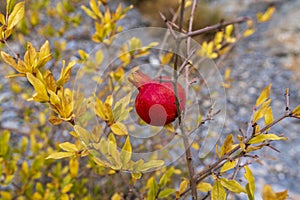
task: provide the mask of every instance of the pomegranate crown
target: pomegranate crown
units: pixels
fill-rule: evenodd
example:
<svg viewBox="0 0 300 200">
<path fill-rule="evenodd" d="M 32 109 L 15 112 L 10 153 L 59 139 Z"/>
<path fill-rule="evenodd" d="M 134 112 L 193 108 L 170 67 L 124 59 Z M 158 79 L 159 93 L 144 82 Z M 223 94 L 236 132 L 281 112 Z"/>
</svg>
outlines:
<svg viewBox="0 0 300 200">
<path fill-rule="evenodd" d="M 152 79 L 148 76 L 139 70 L 137 70 L 131 73 L 131 74 L 128 78 L 129 82 L 131 82 L 136 88 L 140 88 L 141 86 L 150 82 L 152 82 Z"/>
</svg>

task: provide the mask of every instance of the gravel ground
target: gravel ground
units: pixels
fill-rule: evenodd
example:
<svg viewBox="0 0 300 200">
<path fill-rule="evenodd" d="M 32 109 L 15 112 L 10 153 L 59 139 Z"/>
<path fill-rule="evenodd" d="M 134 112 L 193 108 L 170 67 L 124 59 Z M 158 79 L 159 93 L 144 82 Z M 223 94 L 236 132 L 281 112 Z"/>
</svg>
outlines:
<svg viewBox="0 0 300 200">
<path fill-rule="evenodd" d="M 284 94 L 285 88 L 289 87 L 291 92 L 291 106 L 297 106 L 300 102 L 300 97 L 299 88 L 300 84 L 299 55 L 299 49 L 300 45 L 299 34 L 300 26 L 296 16 L 300 16 L 299 8 L 300 4 L 300 0 L 290 0 L 285 3 L 278 1 L 273 1 L 277 8 L 277 10 L 272 20 L 269 22 L 258 26 L 256 33 L 249 38 L 239 41 L 231 57 L 222 65 L 231 67 L 233 80 L 232 87 L 227 91 L 228 103 L 226 125 L 223 133 L 235 132 L 239 128 L 245 128 L 257 96 L 264 87 L 272 82 L 273 84 L 272 93 L 274 112 L 274 116 L 278 116 L 284 112 L 285 104 Z M 262 160 L 263 166 L 256 164 L 252 165 L 258 184 L 258 194 L 260 193 L 262 185 L 266 183 L 271 184 L 276 191 L 288 189 L 292 199 L 300 199 L 300 191 L 298 184 L 300 181 L 300 174 L 298 170 L 300 163 L 300 149 L 299 124 L 296 120 L 287 119 L 273 130 L 274 133 L 284 133 L 290 140 L 278 142 L 274 145 L 282 152 L 278 154 L 270 149 L 263 154 L 259 155 Z M 0 108 L 4 111 L 1 116 L 0 128 L 8 127 L 28 131 L 16 118 L 18 111 L 11 99 L 16 99 L 16 95 L 9 91 L 9 81 L 3 78 L 6 70 L 1 70 L 0 76 L 1 84 L 3 87 L 0 93 Z M 259 3 L 251 3 L 255 1 L 246 1 L 239 7 L 236 1 L 224 0 L 212 2 L 224 5 L 224 10 L 228 13 L 240 15 L 253 15 L 258 11 L 262 11 L 268 6 L 270 1 L 266 1 Z M 140 12 L 134 9 L 129 12 L 127 19 L 120 22 L 128 29 L 146 25 L 147 23 L 141 20 Z M 80 41 L 76 38 L 67 46 L 70 50 L 76 48 L 80 45 L 88 49 L 90 44 L 86 41 Z"/>
</svg>

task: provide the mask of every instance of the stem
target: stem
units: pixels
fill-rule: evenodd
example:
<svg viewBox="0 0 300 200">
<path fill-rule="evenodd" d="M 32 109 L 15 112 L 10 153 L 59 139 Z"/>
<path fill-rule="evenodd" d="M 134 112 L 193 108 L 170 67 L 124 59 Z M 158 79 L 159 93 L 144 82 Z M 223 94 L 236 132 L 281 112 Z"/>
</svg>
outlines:
<svg viewBox="0 0 300 200">
<path fill-rule="evenodd" d="M 225 162 L 222 161 L 226 160 L 233 154 L 239 150 L 241 150 L 240 146 L 236 146 L 236 147 L 227 153 L 225 154 L 211 165 L 208 166 L 197 174 L 196 179 L 196 183 L 198 183 L 205 179 L 206 178 L 211 175 L 211 173 L 215 170 L 217 170 L 222 167 Z M 282 116 L 275 120 L 271 123 L 260 130 L 260 134 L 264 133 L 266 131 L 270 128 L 284 119 L 288 117 L 293 117 L 292 114 L 293 113 L 289 113 L 282 115 Z M 240 153 L 232 158 L 231 159 L 233 160 L 245 155 L 244 152 L 240 152 Z M 183 196 L 192 189 L 190 188 L 188 188 L 180 195 Z M 245 143 L 246 144 L 254 137 L 256 137 L 257 136 L 252 136 L 246 140 Z"/>
</svg>

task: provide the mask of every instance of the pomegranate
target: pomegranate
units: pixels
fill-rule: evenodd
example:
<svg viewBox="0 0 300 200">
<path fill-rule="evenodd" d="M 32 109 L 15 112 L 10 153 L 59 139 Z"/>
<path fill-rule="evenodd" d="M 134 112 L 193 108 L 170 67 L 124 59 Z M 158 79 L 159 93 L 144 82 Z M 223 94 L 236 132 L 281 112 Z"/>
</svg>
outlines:
<svg viewBox="0 0 300 200">
<path fill-rule="evenodd" d="M 138 95 L 136 96 L 135 103 L 135 108 L 137 113 L 142 120 L 151 125 L 156 126 L 162 126 L 170 123 L 174 121 L 178 116 L 176 104 L 176 99 L 174 89 L 174 84 L 169 77 L 164 76 L 152 79 L 148 76 L 140 71 L 134 71 L 128 79 L 139 91 Z M 177 83 L 178 98 L 180 111 L 182 111 L 185 105 L 186 101 L 186 96 L 184 90 L 181 85 Z"/>
</svg>

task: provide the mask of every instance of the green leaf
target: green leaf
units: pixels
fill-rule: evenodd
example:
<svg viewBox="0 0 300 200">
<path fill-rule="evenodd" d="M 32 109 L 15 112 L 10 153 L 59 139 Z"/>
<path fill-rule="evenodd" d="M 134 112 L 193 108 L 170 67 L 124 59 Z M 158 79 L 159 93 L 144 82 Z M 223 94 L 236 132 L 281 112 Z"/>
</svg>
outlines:
<svg viewBox="0 0 300 200">
<path fill-rule="evenodd" d="M 226 192 L 224 188 L 220 182 L 221 181 L 216 180 L 214 183 L 212 190 L 211 197 L 212 200 L 226 200 Z"/>
<path fill-rule="evenodd" d="M 229 180 L 225 178 L 221 178 L 220 181 L 220 182 L 222 185 L 222 186 L 235 193 L 247 193 L 245 189 L 235 180 Z"/>
<path fill-rule="evenodd" d="M 234 160 L 230 161 L 227 161 L 222 167 L 220 171 L 222 173 L 227 171 L 235 167 L 236 165 L 236 161 Z"/>
<path fill-rule="evenodd" d="M 57 152 L 55 153 L 50 154 L 47 158 L 46 156 L 46 159 L 59 159 L 73 156 L 75 154 L 71 152 Z"/>
<path fill-rule="evenodd" d="M 69 142 L 66 142 L 59 144 L 59 147 L 64 150 L 68 152 L 77 152 L 78 150 L 77 146 L 76 145 Z"/>
<path fill-rule="evenodd" d="M 250 200 L 254 200 L 255 186 L 255 179 L 252 173 L 252 172 L 248 166 L 244 166 L 245 171 L 244 176 L 248 182 L 246 186 L 246 190 L 248 195 L 248 197 Z"/>
<path fill-rule="evenodd" d="M 175 189 L 171 188 L 165 188 L 167 189 L 163 189 L 163 190 L 159 192 L 158 198 L 167 198 L 168 197 L 175 192 Z"/>
<path fill-rule="evenodd" d="M 127 127 L 122 123 L 121 122 L 117 122 L 113 124 L 112 123 L 111 127 L 110 127 L 113 133 L 120 136 L 128 135 Z"/>
<path fill-rule="evenodd" d="M 162 160 L 151 160 L 143 164 L 141 168 L 141 172 L 146 172 L 146 171 L 160 167 L 162 167 L 164 165 L 164 161 Z"/>
<path fill-rule="evenodd" d="M 264 88 L 264 89 L 261 93 L 259 97 L 257 98 L 256 103 L 256 107 L 260 106 L 260 105 L 268 99 L 270 95 L 270 91 L 272 84 L 269 84 L 268 86 Z"/>
<path fill-rule="evenodd" d="M 123 167 L 124 166 L 130 161 L 132 152 L 132 147 L 130 142 L 130 138 L 131 137 L 127 136 L 126 140 L 121 152 L 120 156 Z"/>
<path fill-rule="evenodd" d="M 210 183 L 204 182 L 199 182 L 201 183 L 197 184 L 197 190 L 199 190 L 203 192 L 208 192 L 212 190 L 213 188 Z"/>
<path fill-rule="evenodd" d="M 45 102 L 49 101 L 49 98 L 46 87 L 43 83 L 42 81 L 35 77 L 30 73 L 26 73 L 27 78 L 30 83 L 31 83 L 34 88 L 36 93 L 33 96 L 33 100 L 37 102 Z"/>
<path fill-rule="evenodd" d="M 25 2 L 23 1 L 21 2 L 20 2 L 14 6 L 13 10 L 9 16 L 7 24 L 7 29 L 11 29 L 17 25 L 24 17 L 25 11 Z"/>
<path fill-rule="evenodd" d="M 255 144 L 260 143 L 266 140 L 287 140 L 287 138 L 286 137 L 282 137 L 278 136 L 275 134 L 260 134 L 256 136 L 251 139 L 248 143 L 249 144 Z"/>
</svg>

